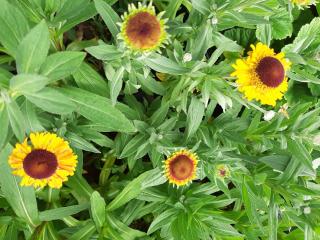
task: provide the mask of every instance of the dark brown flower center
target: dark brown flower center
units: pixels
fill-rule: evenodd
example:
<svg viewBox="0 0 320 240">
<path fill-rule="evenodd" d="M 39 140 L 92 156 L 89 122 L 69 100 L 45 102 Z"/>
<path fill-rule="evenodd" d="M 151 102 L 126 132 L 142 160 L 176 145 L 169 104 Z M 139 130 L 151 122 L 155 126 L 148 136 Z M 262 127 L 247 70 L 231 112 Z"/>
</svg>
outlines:
<svg viewBox="0 0 320 240">
<path fill-rule="evenodd" d="M 169 165 L 171 175 L 175 178 L 179 180 L 183 180 L 189 177 L 191 177 L 192 174 L 194 169 L 194 164 L 193 162 L 188 156 L 184 155 L 177 155 L 170 163 L 170 167 Z"/>
<path fill-rule="evenodd" d="M 55 172 L 58 166 L 58 162 L 56 156 L 52 153 L 46 150 L 38 149 L 34 149 L 36 150 L 31 151 L 25 158 L 23 162 L 23 167 L 25 172 L 31 177 L 37 179 L 42 179 L 47 178 L 53 175 Z"/>
<path fill-rule="evenodd" d="M 283 66 L 279 60 L 275 58 L 271 57 L 263 57 L 265 58 L 261 59 L 256 69 L 256 71 L 260 79 L 266 86 L 274 88 L 279 86 L 283 81 L 285 76 L 285 71 Z"/>
<path fill-rule="evenodd" d="M 158 42 L 161 35 L 161 27 L 159 21 L 156 16 L 153 15 L 147 12 L 142 12 L 138 13 L 129 19 L 127 23 L 126 34 L 132 44 L 137 48 L 143 48 L 141 49 L 147 48 L 154 47 Z"/>
<path fill-rule="evenodd" d="M 219 172 L 221 177 L 225 177 L 226 175 L 226 170 L 222 169 L 220 169 Z"/>
</svg>

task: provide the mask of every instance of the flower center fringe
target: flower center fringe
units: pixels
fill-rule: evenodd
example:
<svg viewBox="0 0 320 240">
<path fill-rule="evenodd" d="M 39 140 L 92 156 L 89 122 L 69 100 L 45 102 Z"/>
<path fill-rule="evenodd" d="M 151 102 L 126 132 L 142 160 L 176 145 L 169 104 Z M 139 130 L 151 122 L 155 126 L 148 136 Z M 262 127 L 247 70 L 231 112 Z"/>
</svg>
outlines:
<svg viewBox="0 0 320 240">
<path fill-rule="evenodd" d="M 260 61 L 256 69 L 256 72 L 258 75 L 263 84 L 269 87 L 274 88 L 278 87 L 283 81 L 284 80 L 285 72 L 284 68 L 280 61 L 278 59 L 271 57 L 265 57 L 260 60 Z"/>
<path fill-rule="evenodd" d="M 153 15 L 147 12 L 140 12 L 128 20 L 126 33 L 131 42 L 135 47 L 140 48 L 147 48 L 154 47 L 158 42 L 161 36 L 161 27 L 159 21 L 156 16 Z"/>
<path fill-rule="evenodd" d="M 56 156 L 52 153 L 46 150 L 39 149 L 35 149 L 26 156 L 23 162 L 23 167 L 26 173 L 31 177 L 37 179 L 42 179 L 47 178 L 53 175 L 55 172 L 58 166 L 58 162 Z"/>
<path fill-rule="evenodd" d="M 179 180 L 184 180 L 192 176 L 194 165 L 193 161 L 188 157 L 184 155 L 178 155 L 170 164 L 170 172 L 173 177 Z"/>
</svg>

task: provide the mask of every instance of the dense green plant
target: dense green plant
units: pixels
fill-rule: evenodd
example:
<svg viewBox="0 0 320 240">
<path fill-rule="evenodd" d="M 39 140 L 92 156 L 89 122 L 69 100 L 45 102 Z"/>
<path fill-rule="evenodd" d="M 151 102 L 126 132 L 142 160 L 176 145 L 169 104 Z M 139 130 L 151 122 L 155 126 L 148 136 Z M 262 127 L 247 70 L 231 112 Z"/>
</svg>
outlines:
<svg viewBox="0 0 320 240">
<path fill-rule="evenodd" d="M 271 239 L 320 239 L 320 181 L 317 175 L 320 156 L 320 107 L 318 99 L 320 95 L 320 20 L 318 16 L 320 5 L 303 6 L 284 0 L 153 0 L 157 12 L 164 12 L 163 19 L 167 19 L 168 42 L 162 48 L 145 53 L 130 50 L 123 40 L 119 39 L 121 16 L 134 1 L 120 0 L 0 0 L 0 239 L 104 239 L 108 240 L 159 239 L 185 240 L 212 239 Z M 67 140 L 78 158 L 77 170 L 61 189 L 24 187 L 19 185 L 21 178 L 12 174 L 8 159 L 16 143 L 21 143 L 31 132 L 53 132 Z M 250 45 L 261 42 L 285 54 L 292 64 L 288 72 L 289 88 L 284 97 L 273 107 L 245 99 L 230 75 L 234 70 L 232 65 L 250 49 Z M 183 148 L 190 149 L 198 155 L 197 178 L 189 185 L 178 188 L 168 182 L 164 173 L 164 161 L 171 153 Z"/>
</svg>

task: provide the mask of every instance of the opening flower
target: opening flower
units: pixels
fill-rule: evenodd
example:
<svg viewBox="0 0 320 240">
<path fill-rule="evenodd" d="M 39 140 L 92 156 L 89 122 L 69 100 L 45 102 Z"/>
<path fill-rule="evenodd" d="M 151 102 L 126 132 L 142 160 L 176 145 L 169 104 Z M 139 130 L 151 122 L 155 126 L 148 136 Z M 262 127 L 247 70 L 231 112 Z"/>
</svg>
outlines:
<svg viewBox="0 0 320 240">
<path fill-rule="evenodd" d="M 64 181 L 67 181 L 68 177 L 73 175 L 77 164 L 77 157 L 69 146 L 68 142 L 52 133 L 30 133 L 30 142 L 28 138 L 26 138 L 23 143 L 17 143 L 10 156 L 9 157 L 9 163 L 13 170 L 13 174 L 22 177 L 21 186 L 26 186 L 43 187 L 48 185 L 52 188 L 61 188 Z"/>
<path fill-rule="evenodd" d="M 238 59 L 232 67 L 236 70 L 230 75 L 237 77 L 236 83 L 237 83 L 240 92 L 244 93 L 245 97 L 250 101 L 254 99 L 261 102 L 263 104 L 275 106 L 277 100 L 281 99 L 288 88 L 288 80 L 286 76 L 286 72 L 289 68 L 291 63 L 285 59 L 284 53 L 276 54 L 273 49 L 271 49 L 266 45 L 259 43 L 255 46 L 251 44 L 252 51 L 249 52 L 247 59 Z"/>
<path fill-rule="evenodd" d="M 220 164 L 216 166 L 215 169 L 215 173 L 216 177 L 220 178 L 221 179 L 227 178 L 230 177 L 230 170 L 228 166 L 224 164 Z"/>
<path fill-rule="evenodd" d="M 186 185 L 196 178 L 196 173 L 198 161 L 198 159 L 197 155 L 189 151 L 189 150 L 184 149 L 174 153 L 166 160 L 165 161 L 165 172 L 166 176 L 170 183 L 180 186 Z"/>
<path fill-rule="evenodd" d="M 151 1 L 148 6 L 142 5 L 140 2 L 137 9 L 134 4 L 129 5 L 128 12 L 122 16 L 123 21 L 120 26 L 121 26 L 121 31 L 119 35 L 119 38 L 124 40 L 125 44 L 131 49 L 135 51 L 142 52 L 146 52 L 150 51 L 157 50 L 167 41 L 167 33 L 165 29 L 166 28 L 165 24 L 166 20 L 165 19 L 161 19 L 162 13 L 156 15 L 155 9 L 152 5 Z"/>
</svg>

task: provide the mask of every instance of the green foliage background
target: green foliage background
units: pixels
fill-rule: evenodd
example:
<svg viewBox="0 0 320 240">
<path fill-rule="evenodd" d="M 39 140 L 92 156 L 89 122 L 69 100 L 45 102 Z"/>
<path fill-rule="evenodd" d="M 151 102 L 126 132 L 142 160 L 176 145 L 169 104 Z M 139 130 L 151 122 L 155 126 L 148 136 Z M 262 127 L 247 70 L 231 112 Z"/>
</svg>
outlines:
<svg viewBox="0 0 320 240">
<path fill-rule="evenodd" d="M 311 162 L 320 157 L 320 108 L 318 98 L 320 94 L 320 21 L 316 7 L 300 9 L 285 0 L 153 0 L 157 11 L 165 11 L 165 17 L 169 19 L 170 44 L 159 53 L 144 55 L 132 55 L 118 39 L 120 16 L 126 11 L 129 2 L 125 0 L 0 0 L 0 239 L 67 239 L 71 240 L 102 239 L 111 240 L 156 239 L 181 240 L 216 239 L 220 240 L 261 239 L 277 240 L 320 239 L 320 180 Z M 34 131 L 52 131 L 68 140 L 79 158 L 76 174 L 60 190 L 19 187 L 19 178 L 12 175 L 7 160 L 13 146 Z M 293 64 L 289 74 L 289 91 L 274 110 L 278 111 L 283 104 L 288 104 L 288 118 L 279 111 L 271 121 L 262 120 L 264 113 L 270 109 L 253 102 L 247 102 L 237 90 L 230 74 L 232 70 L 231 64 L 248 50 L 250 45 L 259 41 L 269 45 L 277 51 L 283 51 Z M 182 147 L 192 149 L 200 158 L 198 177 L 190 186 L 177 189 L 167 183 L 163 173 L 163 160 L 172 152 Z M 231 176 L 224 179 L 218 178 L 214 167 L 224 163 L 230 168 Z M 192 62 L 182 61 L 185 53 L 192 53 Z M 165 81 L 159 81 L 155 72 L 165 73 Z"/>
</svg>

